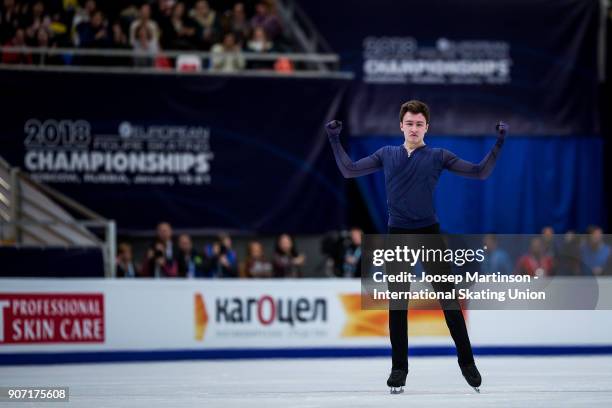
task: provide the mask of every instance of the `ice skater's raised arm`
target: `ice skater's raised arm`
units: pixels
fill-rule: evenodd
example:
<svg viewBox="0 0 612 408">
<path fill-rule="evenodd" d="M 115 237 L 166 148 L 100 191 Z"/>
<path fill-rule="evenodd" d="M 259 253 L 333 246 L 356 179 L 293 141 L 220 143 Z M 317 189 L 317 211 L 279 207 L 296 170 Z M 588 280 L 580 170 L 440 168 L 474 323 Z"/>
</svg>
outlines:
<svg viewBox="0 0 612 408">
<path fill-rule="evenodd" d="M 486 179 L 492 172 L 495 166 L 497 158 L 503 145 L 506 133 L 508 129 L 508 125 L 503 122 L 499 122 L 496 127 L 498 134 L 497 140 L 495 144 L 481 162 L 477 164 L 461 159 L 453 153 L 447 150 L 442 150 L 442 159 L 443 167 L 454 173 L 464 177 L 481 179 L 482 180 Z"/>
<path fill-rule="evenodd" d="M 382 168 L 382 162 L 378 153 L 379 152 L 363 158 L 355 162 L 352 161 L 340 143 L 339 136 L 342 129 L 342 122 L 335 120 L 333 120 L 325 126 L 338 167 L 345 178 L 352 178 L 374 173 Z"/>
</svg>

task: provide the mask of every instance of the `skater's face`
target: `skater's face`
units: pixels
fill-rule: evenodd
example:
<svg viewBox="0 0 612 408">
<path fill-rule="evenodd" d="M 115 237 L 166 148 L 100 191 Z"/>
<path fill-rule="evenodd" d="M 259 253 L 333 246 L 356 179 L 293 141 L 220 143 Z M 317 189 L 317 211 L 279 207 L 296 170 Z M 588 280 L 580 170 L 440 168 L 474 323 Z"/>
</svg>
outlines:
<svg viewBox="0 0 612 408">
<path fill-rule="evenodd" d="M 411 112 L 406 112 L 400 125 L 400 128 L 403 132 L 406 144 L 412 146 L 417 146 L 423 143 L 424 136 L 428 129 L 428 124 L 424 115 L 420 113 L 415 114 Z"/>
</svg>

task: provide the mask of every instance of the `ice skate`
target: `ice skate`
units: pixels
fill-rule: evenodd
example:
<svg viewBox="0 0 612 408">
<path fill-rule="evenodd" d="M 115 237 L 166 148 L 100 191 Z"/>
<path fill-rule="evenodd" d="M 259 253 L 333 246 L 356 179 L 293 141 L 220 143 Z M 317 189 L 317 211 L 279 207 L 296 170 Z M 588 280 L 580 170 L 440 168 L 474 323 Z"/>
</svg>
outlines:
<svg viewBox="0 0 612 408">
<path fill-rule="evenodd" d="M 403 392 L 403 388 L 405 385 L 407 375 L 407 371 L 399 369 L 393 369 L 387 381 L 387 384 L 390 388 L 390 394 L 399 394 Z"/>
<path fill-rule="evenodd" d="M 482 380 L 479 372 L 474 363 L 463 366 L 460 366 L 462 374 L 470 386 L 478 393 L 480 393 L 479 387 L 480 387 Z"/>
</svg>

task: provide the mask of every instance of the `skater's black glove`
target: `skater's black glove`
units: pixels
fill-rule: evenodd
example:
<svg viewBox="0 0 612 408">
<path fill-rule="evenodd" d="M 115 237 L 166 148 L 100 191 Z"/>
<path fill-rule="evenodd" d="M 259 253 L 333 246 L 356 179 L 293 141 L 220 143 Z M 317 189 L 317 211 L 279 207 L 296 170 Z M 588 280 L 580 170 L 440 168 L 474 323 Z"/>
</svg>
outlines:
<svg viewBox="0 0 612 408">
<path fill-rule="evenodd" d="M 327 133 L 329 138 L 333 140 L 337 140 L 342 129 L 342 122 L 337 120 L 333 120 L 326 124 L 325 129 Z"/>
<path fill-rule="evenodd" d="M 498 134 L 497 141 L 498 144 L 502 144 L 508 131 L 509 127 L 507 123 L 500 121 L 497 123 L 495 128 Z"/>
</svg>

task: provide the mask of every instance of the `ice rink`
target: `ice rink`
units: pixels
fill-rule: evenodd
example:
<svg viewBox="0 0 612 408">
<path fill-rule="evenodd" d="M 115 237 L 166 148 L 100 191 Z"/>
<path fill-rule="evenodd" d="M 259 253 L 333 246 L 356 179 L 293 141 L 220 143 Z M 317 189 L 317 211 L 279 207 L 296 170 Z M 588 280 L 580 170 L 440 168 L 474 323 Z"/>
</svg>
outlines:
<svg viewBox="0 0 612 408">
<path fill-rule="evenodd" d="M 390 365 L 388 358 L 332 359 L 289 359 L 141 363 L 23 366 L 0 366 L 0 386 L 70 386 L 70 402 L 48 405 L 55 407 L 203 407 L 352 407 L 483 407 L 498 406 L 527 407 L 612 407 L 612 356 L 590 356 L 586 357 L 484 357 L 476 359 L 483 378 L 481 394 L 477 394 L 464 382 L 454 358 L 442 357 L 412 358 L 404 394 L 390 395 L 385 383 Z M 40 404 L 3 402 L 0 407 L 40 406 Z"/>
</svg>

